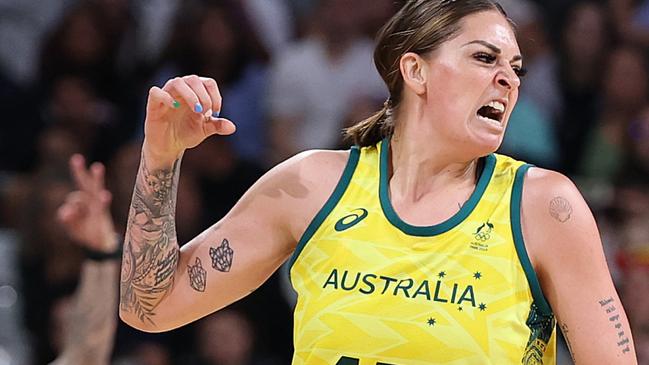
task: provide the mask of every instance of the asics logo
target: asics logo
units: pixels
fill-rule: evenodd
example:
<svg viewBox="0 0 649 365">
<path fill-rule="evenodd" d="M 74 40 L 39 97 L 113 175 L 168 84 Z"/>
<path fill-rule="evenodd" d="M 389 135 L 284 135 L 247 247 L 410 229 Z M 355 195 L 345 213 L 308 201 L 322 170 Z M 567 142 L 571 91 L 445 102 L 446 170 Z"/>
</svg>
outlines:
<svg viewBox="0 0 649 365">
<path fill-rule="evenodd" d="M 365 208 L 359 208 L 354 210 L 349 214 L 343 217 L 337 221 L 334 227 L 336 231 L 341 232 L 346 230 L 354 226 L 367 217 L 368 212 Z"/>
</svg>

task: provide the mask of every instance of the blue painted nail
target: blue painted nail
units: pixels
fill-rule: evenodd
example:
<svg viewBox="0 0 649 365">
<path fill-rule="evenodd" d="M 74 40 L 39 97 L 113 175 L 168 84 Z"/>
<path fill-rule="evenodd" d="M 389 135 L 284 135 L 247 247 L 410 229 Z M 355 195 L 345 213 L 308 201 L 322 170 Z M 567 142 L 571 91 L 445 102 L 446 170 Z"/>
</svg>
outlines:
<svg viewBox="0 0 649 365">
<path fill-rule="evenodd" d="M 220 114 L 220 111 L 216 111 L 213 113 L 213 117 L 215 118 L 219 118 Z"/>
<path fill-rule="evenodd" d="M 203 108 L 201 104 L 200 103 L 196 103 L 194 107 L 194 111 L 197 113 L 201 113 L 203 112 Z"/>
</svg>

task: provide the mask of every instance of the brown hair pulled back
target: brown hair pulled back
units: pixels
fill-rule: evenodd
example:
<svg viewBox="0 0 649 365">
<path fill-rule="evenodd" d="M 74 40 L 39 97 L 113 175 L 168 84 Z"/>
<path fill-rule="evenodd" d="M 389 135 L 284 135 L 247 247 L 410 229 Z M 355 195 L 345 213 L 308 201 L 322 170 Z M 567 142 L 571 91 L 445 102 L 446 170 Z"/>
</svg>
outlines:
<svg viewBox="0 0 649 365">
<path fill-rule="evenodd" d="M 498 11 L 507 17 L 505 12 L 499 4 L 490 0 L 408 0 L 398 12 L 381 28 L 377 35 L 377 42 L 374 53 L 374 62 L 378 71 L 388 88 L 390 96 L 382 109 L 370 117 L 345 130 L 346 137 L 361 147 L 374 145 L 387 136 L 391 135 L 394 129 L 394 123 L 393 112 L 400 105 L 403 88 L 403 80 L 400 70 L 400 59 L 406 53 L 411 52 L 422 55 L 435 50 L 443 43 L 456 35 L 460 29 L 460 21 L 465 17 L 475 13 L 492 10 Z"/>
</svg>

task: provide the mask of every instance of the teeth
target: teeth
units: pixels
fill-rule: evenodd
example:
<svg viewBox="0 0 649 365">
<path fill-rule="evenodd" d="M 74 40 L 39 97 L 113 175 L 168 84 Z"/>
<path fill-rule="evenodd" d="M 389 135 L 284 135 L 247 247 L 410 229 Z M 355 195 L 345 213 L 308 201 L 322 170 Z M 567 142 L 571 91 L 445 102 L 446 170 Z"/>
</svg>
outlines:
<svg viewBox="0 0 649 365">
<path fill-rule="evenodd" d="M 501 124 L 502 123 L 497 120 L 496 120 L 489 118 L 481 116 L 478 116 L 478 118 L 484 121 L 486 121 L 492 124 L 498 125 L 500 126 Z"/>
<path fill-rule="evenodd" d="M 486 105 L 484 106 L 488 106 L 491 107 L 496 110 L 502 113 L 505 111 L 505 107 L 504 104 L 498 101 L 492 101 Z"/>
</svg>

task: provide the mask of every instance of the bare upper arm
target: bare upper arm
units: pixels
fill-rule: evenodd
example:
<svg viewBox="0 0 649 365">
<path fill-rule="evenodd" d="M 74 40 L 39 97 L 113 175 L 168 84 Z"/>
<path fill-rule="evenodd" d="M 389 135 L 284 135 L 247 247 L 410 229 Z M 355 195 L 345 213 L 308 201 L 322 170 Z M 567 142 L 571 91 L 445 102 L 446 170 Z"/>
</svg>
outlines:
<svg viewBox="0 0 649 365">
<path fill-rule="evenodd" d="M 560 326 L 567 338 L 577 363 L 594 364 L 636 364 L 635 353 L 627 319 L 613 284 L 602 248 L 602 244 L 594 217 L 579 191 L 569 179 L 559 173 L 533 167 L 528 173 L 523 189 L 522 208 L 522 226 L 525 244 L 543 292 L 559 322 Z"/>
<path fill-rule="evenodd" d="M 155 332 L 172 329 L 202 317 L 235 301 L 255 290 L 292 254 L 300 237 L 312 219 L 333 191 L 344 169 L 349 153 L 345 151 L 309 151 L 297 155 L 273 168 L 251 187 L 224 218 L 182 247 L 172 290 L 156 310 L 156 328 L 141 328 Z"/>
</svg>

